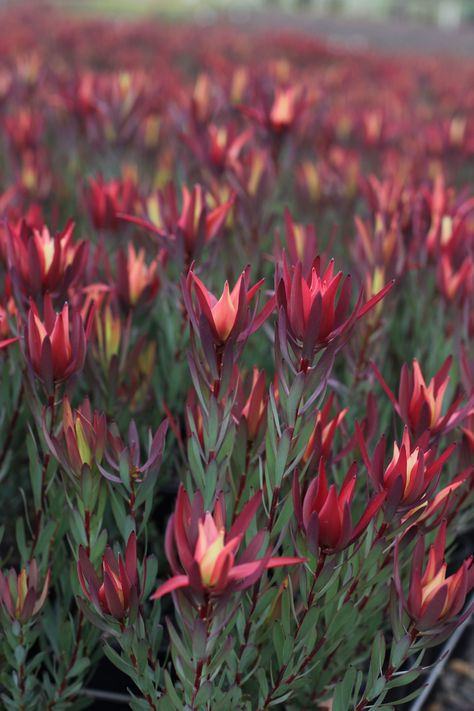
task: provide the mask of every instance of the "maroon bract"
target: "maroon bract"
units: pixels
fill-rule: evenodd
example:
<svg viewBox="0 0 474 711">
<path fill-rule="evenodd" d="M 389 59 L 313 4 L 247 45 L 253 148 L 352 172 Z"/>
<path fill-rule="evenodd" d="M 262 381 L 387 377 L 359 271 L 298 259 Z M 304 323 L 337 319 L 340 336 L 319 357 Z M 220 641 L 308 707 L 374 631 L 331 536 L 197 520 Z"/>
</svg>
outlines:
<svg viewBox="0 0 474 711">
<path fill-rule="evenodd" d="M 336 432 L 343 421 L 348 411 L 348 408 L 340 409 L 331 420 L 330 414 L 334 401 L 335 396 L 332 392 L 327 401 L 321 410 L 317 410 L 314 428 L 310 436 L 302 459 L 304 463 L 308 462 L 312 457 L 314 462 L 319 462 L 321 457 L 327 460 L 331 457 L 333 443 Z"/>
<path fill-rule="evenodd" d="M 335 483 L 328 486 L 324 459 L 320 458 L 318 475 L 311 481 L 303 498 L 302 497 L 298 474 L 295 470 L 293 481 L 293 502 L 295 515 L 299 526 L 304 532 L 306 537 L 308 548 L 314 552 L 319 548 L 326 553 L 334 553 L 342 550 L 355 541 L 363 532 L 380 509 L 386 497 L 386 492 L 380 492 L 369 501 L 364 512 L 356 526 L 353 526 L 351 507 L 356 485 L 356 466 L 355 462 L 349 469 L 338 494 Z"/>
</svg>

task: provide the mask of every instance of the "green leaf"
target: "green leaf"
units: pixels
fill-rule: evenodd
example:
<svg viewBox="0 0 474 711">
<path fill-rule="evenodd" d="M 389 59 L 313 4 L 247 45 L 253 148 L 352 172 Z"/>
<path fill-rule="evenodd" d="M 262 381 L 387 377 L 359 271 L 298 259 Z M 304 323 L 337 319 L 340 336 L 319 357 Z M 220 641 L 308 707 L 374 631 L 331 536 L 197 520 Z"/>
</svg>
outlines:
<svg viewBox="0 0 474 711">
<path fill-rule="evenodd" d="M 273 645 L 277 658 L 279 666 L 283 666 L 283 647 L 285 640 L 285 635 L 281 623 L 277 621 L 275 621 L 272 626 L 272 633 Z"/>
<path fill-rule="evenodd" d="M 200 687 L 195 699 L 194 705 L 199 708 L 199 707 L 204 705 L 208 703 L 211 699 L 213 691 L 213 686 L 211 682 L 205 681 Z"/>
<path fill-rule="evenodd" d="M 167 693 L 169 699 L 177 711 L 182 711 L 183 703 L 179 697 L 174 687 L 170 676 L 167 670 L 164 670 L 164 676 L 165 686 Z"/>
<path fill-rule="evenodd" d="M 290 690 L 283 694 L 278 697 L 274 698 L 270 703 L 269 706 L 275 706 L 281 704 L 293 695 L 294 692 L 291 688 Z"/>
<path fill-rule="evenodd" d="M 303 392 L 305 383 L 305 373 L 299 372 L 296 376 L 291 386 L 289 395 L 286 406 L 287 420 L 289 426 L 294 428 L 297 415 L 297 410 L 299 406 Z"/>
<path fill-rule="evenodd" d="M 406 659 L 410 648 L 411 642 L 410 635 L 407 634 L 396 642 L 392 644 L 390 659 L 390 663 L 394 668 L 398 668 L 402 662 Z"/>
<path fill-rule="evenodd" d="M 381 673 L 385 657 L 386 648 L 384 635 L 382 631 L 376 633 L 372 645 L 370 663 L 367 679 L 366 688 L 366 695 L 370 698 L 372 687 Z"/>
<path fill-rule="evenodd" d="M 213 459 L 208 465 L 205 477 L 205 483 L 203 495 L 204 501 L 204 509 L 206 510 L 210 508 L 213 499 L 215 495 L 218 472 L 217 462 Z"/>
<path fill-rule="evenodd" d="M 42 474 L 42 467 L 43 469 L 42 459 L 39 455 L 36 443 L 33 435 L 30 429 L 26 439 L 26 443 L 29 461 L 29 471 L 33 494 L 33 499 L 35 510 L 38 511 L 41 507 Z"/>
<path fill-rule="evenodd" d="M 206 655 L 207 632 L 205 623 L 201 619 L 197 619 L 194 625 L 194 627 L 191 635 L 192 639 L 193 659 L 196 661 L 203 659 Z"/>
<path fill-rule="evenodd" d="M 127 661 L 122 657 L 109 645 L 105 644 L 103 649 L 106 656 L 112 663 L 115 666 L 121 671 L 131 678 L 134 681 L 136 681 L 136 673 L 132 664 Z"/>
<path fill-rule="evenodd" d="M 88 669 L 90 665 L 90 660 L 86 657 L 78 659 L 69 671 L 66 678 L 71 678 L 71 677 L 83 675 L 84 672 Z"/>
<path fill-rule="evenodd" d="M 274 486 L 280 486 L 286 467 L 291 441 L 290 431 L 287 428 L 283 433 L 278 445 L 276 458 L 274 478 Z"/>
<path fill-rule="evenodd" d="M 29 552 L 26 545 L 26 540 L 24 520 L 19 517 L 16 521 L 16 538 L 17 546 L 21 556 L 23 564 L 29 559 Z"/>
<path fill-rule="evenodd" d="M 119 460 L 119 472 L 120 478 L 126 490 L 130 493 L 130 480 L 129 459 L 129 455 L 126 449 L 121 453 Z"/>
<path fill-rule="evenodd" d="M 350 707 L 350 703 L 354 686 L 356 679 L 357 672 L 354 667 L 350 666 L 347 670 L 342 680 L 336 686 L 334 693 L 332 711 L 347 711 Z"/>
</svg>

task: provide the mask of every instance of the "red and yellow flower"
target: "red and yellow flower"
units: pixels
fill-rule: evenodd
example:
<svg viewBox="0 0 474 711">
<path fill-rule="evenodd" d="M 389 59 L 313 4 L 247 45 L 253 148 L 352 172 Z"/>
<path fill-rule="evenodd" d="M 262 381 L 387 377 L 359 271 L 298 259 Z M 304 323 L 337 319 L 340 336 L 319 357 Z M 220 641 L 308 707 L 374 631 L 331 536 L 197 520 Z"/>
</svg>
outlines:
<svg viewBox="0 0 474 711">
<path fill-rule="evenodd" d="M 102 577 L 100 578 L 96 572 L 85 549 L 80 545 L 77 566 L 78 577 L 81 587 L 87 599 L 99 613 L 109 615 L 122 622 L 126 617 L 135 615 L 143 593 L 143 581 L 146 576 L 146 561 L 144 567 L 143 579 L 141 580 L 138 572 L 136 542 L 136 535 L 133 531 L 128 538 L 124 559 L 120 553 L 116 558 L 111 548 L 107 548 L 102 559 Z"/>
<path fill-rule="evenodd" d="M 37 562 L 33 559 L 29 564 L 28 569 L 23 567 L 18 575 L 13 568 L 5 574 L 0 571 L 0 602 L 12 620 L 17 620 L 22 624 L 27 622 L 39 612 L 45 603 L 50 582 L 51 572 L 48 568 L 42 587 L 39 580 L 39 574 Z"/>
<path fill-rule="evenodd" d="M 447 576 L 447 565 L 445 561 L 446 533 L 446 519 L 440 527 L 434 544 L 430 546 L 428 553 L 428 559 L 423 571 L 423 566 L 425 558 L 425 542 L 423 534 L 419 536 L 412 558 L 410 579 L 407 599 L 404 595 L 401 582 L 399 557 L 401 540 L 397 539 L 395 550 L 395 584 L 405 610 L 414 622 L 418 630 L 425 631 L 437 630 L 452 622 L 463 609 L 467 596 L 474 586 L 474 568 L 472 556 L 465 560 L 458 570 L 451 575 Z"/>
<path fill-rule="evenodd" d="M 246 546 L 244 551 L 236 561 L 238 551 L 249 525 L 255 516 L 261 501 L 261 492 L 257 492 L 245 505 L 228 532 L 226 528 L 224 503 L 222 497 L 217 499 L 213 513 L 204 510 L 201 494 L 197 493 L 191 501 L 182 484 L 179 489 L 175 511 L 167 526 L 165 541 L 165 551 L 174 576 L 158 587 L 152 597 L 158 599 L 171 592 L 180 589 L 190 589 L 198 596 L 208 595 L 217 596 L 246 589 L 261 577 L 265 569 L 301 563 L 303 559 L 295 557 L 271 557 L 271 548 L 267 549 L 261 558 L 257 558 L 262 546 L 264 535 L 263 531 L 258 532 Z"/>
</svg>

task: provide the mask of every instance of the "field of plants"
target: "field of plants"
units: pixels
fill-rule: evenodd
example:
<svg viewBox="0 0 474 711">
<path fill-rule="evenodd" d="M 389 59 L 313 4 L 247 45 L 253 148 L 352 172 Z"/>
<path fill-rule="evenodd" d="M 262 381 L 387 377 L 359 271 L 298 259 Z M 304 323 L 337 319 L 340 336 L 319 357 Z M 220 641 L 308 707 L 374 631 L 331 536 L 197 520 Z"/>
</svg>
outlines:
<svg viewBox="0 0 474 711">
<path fill-rule="evenodd" d="M 9 711 L 82 709 L 95 702 L 91 690 L 107 666 L 117 670 L 109 692 L 127 691 L 129 708 L 139 711 L 389 710 L 417 696 L 441 646 L 473 610 L 472 514 L 474 495 L 474 61 L 424 56 L 407 58 L 332 48 L 306 34 L 219 24 L 197 25 L 80 19 L 32 6 L 1 11 L 0 85 L 0 707 Z"/>
</svg>

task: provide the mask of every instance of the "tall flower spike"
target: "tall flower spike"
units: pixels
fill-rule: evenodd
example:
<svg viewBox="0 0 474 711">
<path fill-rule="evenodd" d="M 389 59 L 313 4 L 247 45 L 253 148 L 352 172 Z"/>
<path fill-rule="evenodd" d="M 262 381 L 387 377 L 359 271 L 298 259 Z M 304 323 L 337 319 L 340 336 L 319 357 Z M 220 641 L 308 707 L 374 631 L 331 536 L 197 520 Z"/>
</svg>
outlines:
<svg viewBox="0 0 474 711">
<path fill-rule="evenodd" d="M 265 569 L 301 563 L 304 559 L 296 557 L 271 557 L 271 549 L 267 549 L 261 558 L 256 557 L 261 549 L 264 537 L 264 531 L 259 531 L 249 543 L 237 561 L 237 554 L 246 532 L 258 509 L 261 501 L 261 492 L 257 492 L 245 505 L 230 529 L 226 531 L 223 498 L 217 498 L 213 514 L 204 511 L 201 494 L 197 493 L 191 502 L 182 484 L 178 492 L 175 512 L 168 523 L 165 539 L 165 551 L 174 576 L 158 587 L 152 598 L 157 599 L 177 589 L 189 589 L 199 597 L 207 594 L 217 597 L 224 594 L 246 589 L 260 578 Z"/>
</svg>

